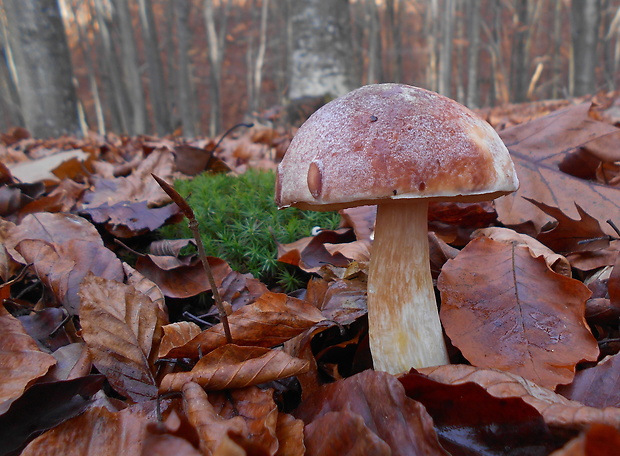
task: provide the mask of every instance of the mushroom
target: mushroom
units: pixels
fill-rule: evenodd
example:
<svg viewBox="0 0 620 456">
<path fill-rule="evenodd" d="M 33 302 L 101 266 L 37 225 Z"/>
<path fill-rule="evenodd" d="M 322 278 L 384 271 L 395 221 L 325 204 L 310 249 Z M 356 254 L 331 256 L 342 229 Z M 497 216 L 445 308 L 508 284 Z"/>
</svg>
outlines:
<svg viewBox="0 0 620 456">
<path fill-rule="evenodd" d="M 299 128 L 278 168 L 275 199 L 280 208 L 292 206 L 307 210 L 328 211 L 361 205 L 377 205 L 377 215 L 368 276 L 368 313 L 370 346 L 375 369 L 395 374 L 414 368 L 448 364 L 449 360 L 439 318 L 429 260 L 427 214 L 429 201 L 453 201 L 474 202 L 493 199 L 518 189 L 518 180 L 508 150 L 492 127 L 467 108 L 450 99 L 430 91 L 406 85 L 389 83 L 364 86 L 330 102 L 318 110 Z"/>
</svg>

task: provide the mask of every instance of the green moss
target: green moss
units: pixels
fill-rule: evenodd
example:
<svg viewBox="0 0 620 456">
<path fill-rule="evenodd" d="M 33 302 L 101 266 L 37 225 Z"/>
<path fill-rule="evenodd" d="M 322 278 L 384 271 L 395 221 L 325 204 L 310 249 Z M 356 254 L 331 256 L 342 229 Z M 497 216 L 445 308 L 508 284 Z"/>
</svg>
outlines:
<svg viewBox="0 0 620 456">
<path fill-rule="evenodd" d="M 274 202 L 274 192 L 275 174 L 270 171 L 250 170 L 239 176 L 202 174 L 191 180 L 180 180 L 175 183 L 175 188 L 188 202 L 194 211 L 199 224 L 207 254 L 225 259 L 234 270 L 244 273 L 249 272 L 270 286 L 278 285 L 289 291 L 303 285 L 305 278 L 303 273 L 298 269 L 277 261 L 276 239 L 279 243 L 289 243 L 310 235 L 313 227 L 318 226 L 324 229 L 336 229 L 341 218 L 337 213 L 304 211 L 292 208 L 279 211 Z M 162 228 L 163 237 L 169 239 L 193 237 L 186 222 Z"/>
</svg>

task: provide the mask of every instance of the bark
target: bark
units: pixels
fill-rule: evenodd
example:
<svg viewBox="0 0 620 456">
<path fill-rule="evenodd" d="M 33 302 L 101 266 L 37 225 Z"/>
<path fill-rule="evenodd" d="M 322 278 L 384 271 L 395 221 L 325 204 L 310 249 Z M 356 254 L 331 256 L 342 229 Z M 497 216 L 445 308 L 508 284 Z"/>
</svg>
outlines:
<svg viewBox="0 0 620 456">
<path fill-rule="evenodd" d="M 561 18 L 562 12 L 562 0 L 555 0 L 553 23 L 553 43 L 552 64 L 553 74 L 552 97 L 553 99 L 558 98 L 561 85 L 562 87 L 562 75 L 560 53 L 562 42 L 561 32 L 562 28 L 562 22 Z"/>
<path fill-rule="evenodd" d="M 467 92 L 466 105 L 473 109 L 478 108 L 480 103 L 479 99 L 478 66 L 478 59 L 480 52 L 480 14 L 481 0 L 469 0 L 467 3 L 467 16 L 468 30 L 467 69 Z"/>
<path fill-rule="evenodd" d="M 8 41 L 8 36 L 5 23 L 4 18 L 0 17 L 0 29 L 1 27 L 0 39 L 0 131 L 5 131 L 14 126 L 24 126 L 16 83 L 16 73 L 10 68 L 14 66 L 12 56 Z"/>
<path fill-rule="evenodd" d="M 349 9 L 348 0 L 292 0 L 291 5 L 292 52 L 291 59 L 291 77 L 288 96 L 292 99 L 308 96 L 340 96 L 350 91 L 360 83 L 354 73 L 353 43 L 351 37 Z"/>
<path fill-rule="evenodd" d="M 191 6 L 189 2 L 182 1 L 175 3 L 176 23 L 176 32 L 178 40 L 178 67 L 177 72 L 178 84 L 178 97 L 179 109 L 183 131 L 183 135 L 190 138 L 196 136 L 196 113 L 194 100 L 196 99 L 195 91 L 192 83 L 189 53 L 190 48 L 191 38 L 188 21 Z"/>
<path fill-rule="evenodd" d="M 593 94 L 595 91 L 595 70 L 597 62 L 598 40 L 598 34 L 600 19 L 600 0 L 582 0 L 571 2 L 571 24 L 572 46 L 572 77 L 571 92 L 573 96 L 579 96 L 587 94 Z"/>
<path fill-rule="evenodd" d="M 63 24 L 58 5 L 57 0 L 3 0 L 8 28 L 10 44 L 16 68 L 18 89 L 25 125 L 34 137 L 52 137 L 65 134 L 80 135 L 77 102 L 77 97 L 73 83 L 73 70 Z"/>
<path fill-rule="evenodd" d="M 250 113 L 256 112 L 260 105 L 261 90 L 263 79 L 263 70 L 267 45 L 267 31 L 269 7 L 269 0 L 262 0 L 260 19 L 259 43 L 256 57 L 252 65 L 248 65 L 252 68 L 251 75 L 251 84 L 249 108 Z"/>
<path fill-rule="evenodd" d="M 122 69 L 127 94 L 131 103 L 131 121 L 129 125 L 130 128 L 128 132 L 132 135 L 147 133 L 147 119 L 145 97 L 142 82 L 140 76 L 138 52 L 128 2 L 128 0 L 115 0 L 114 3 L 117 9 L 116 19 L 120 28 Z"/>
<path fill-rule="evenodd" d="M 367 83 L 369 84 L 381 82 L 383 78 L 382 69 L 382 54 L 381 33 L 378 10 L 375 0 L 365 0 L 367 29 L 368 31 L 368 56 Z"/>
<path fill-rule="evenodd" d="M 438 0 L 430 0 L 427 10 L 425 25 L 425 35 L 427 38 L 427 44 L 428 48 L 427 52 L 429 60 L 427 65 L 426 80 L 427 87 L 431 90 L 438 91 L 439 87 L 439 83 L 438 79 L 439 73 L 438 69 L 439 43 L 438 39 L 440 30 L 439 9 Z"/>
<path fill-rule="evenodd" d="M 529 34 L 528 0 L 517 0 L 515 6 L 515 17 L 513 22 L 516 28 L 514 36 L 514 44 L 511 59 L 511 79 L 513 92 L 512 97 L 513 101 L 518 102 L 524 102 L 526 99 L 528 84 L 528 61 L 529 61 L 526 49 L 527 38 Z"/>
<path fill-rule="evenodd" d="M 154 115 L 156 132 L 160 135 L 164 135 L 171 132 L 170 115 L 167 92 L 167 88 L 159 49 L 157 33 L 152 7 L 151 0 L 139 0 L 139 7 L 141 27 L 147 64 L 150 90 L 149 93 Z"/>
<path fill-rule="evenodd" d="M 391 41 L 388 47 L 391 51 L 390 61 L 392 62 L 391 74 L 392 74 L 391 80 L 394 82 L 402 82 L 402 55 L 403 51 L 402 46 L 401 30 L 402 26 L 401 15 L 402 17 L 402 5 L 401 0 L 386 0 L 386 11 L 388 18 L 389 29 L 391 33 L 390 36 Z"/>
</svg>

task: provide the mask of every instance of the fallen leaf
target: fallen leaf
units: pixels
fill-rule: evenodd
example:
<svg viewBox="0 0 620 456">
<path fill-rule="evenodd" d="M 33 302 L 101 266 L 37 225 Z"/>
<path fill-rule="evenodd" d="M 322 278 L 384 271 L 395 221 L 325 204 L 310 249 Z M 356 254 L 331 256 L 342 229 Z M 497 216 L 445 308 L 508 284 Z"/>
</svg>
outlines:
<svg viewBox="0 0 620 456">
<path fill-rule="evenodd" d="M 448 384 L 460 384 L 468 382 L 473 382 L 479 384 L 490 394 L 495 397 L 502 398 L 514 397 L 521 398 L 539 411 L 550 428 L 569 430 L 582 430 L 594 423 L 603 423 L 616 427 L 620 427 L 620 409 L 610 407 L 602 409 L 585 406 L 579 402 L 571 401 L 560 395 L 520 376 L 495 369 L 488 369 L 465 365 L 447 365 L 419 369 L 419 372 L 434 380 Z"/>
<path fill-rule="evenodd" d="M 329 282 L 321 279 L 312 279 L 308 284 L 305 300 L 320 310 L 325 319 L 336 322 L 341 325 L 346 325 L 350 324 L 354 321 L 367 313 L 367 290 L 366 284 L 360 281 L 341 279 Z"/>
<path fill-rule="evenodd" d="M 253 303 L 242 307 L 228 316 L 228 321 L 233 341 L 236 345 L 245 346 L 274 347 L 296 336 L 324 319 L 320 311 L 313 306 L 301 300 L 279 293 L 267 292 L 261 296 Z M 198 358 L 200 352 L 205 354 L 227 343 L 222 323 L 219 323 L 200 334 L 183 346 L 173 349 L 168 353 L 168 357 L 178 357 Z"/>
<path fill-rule="evenodd" d="M 54 351 L 61 347 L 71 343 L 70 337 L 64 329 L 63 324 L 67 314 L 62 308 L 48 307 L 36 312 L 32 312 L 27 315 L 22 315 L 18 317 L 20 322 L 26 331 L 37 343 L 42 350 L 48 352 Z"/>
<path fill-rule="evenodd" d="M 389 446 L 392 455 L 411 454 L 427 454 L 440 455 L 447 454 L 438 443 L 432 420 L 421 404 L 407 397 L 401 383 L 394 377 L 386 373 L 368 370 L 348 378 L 323 386 L 320 390 L 303 401 L 293 414 L 304 421 L 308 425 L 330 412 L 347 412 L 361 416 L 366 427 L 351 422 L 348 427 L 360 430 L 362 440 L 370 440 L 375 442 L 374 448 L 383 448 L 376 440 L 368 436 L 365 429 L 368 429 Z M 316 438 L 323 439 L 326 435 L 314 434 Z M 356 436 L 349 435 L 349 438 L 354 440 Z M 306 442 L 307 447 L 315 443 Z"/>
<path fill-rule="evenodd" d="M 576 364 L 583 360 L 597 360 L 598 346 L 585 321 L 585 303 L 591 293 L 583 283 L 552 272 L 541 258 L 534 258 L 528 248 L 497 242 L 487 238 L 479 238 L 471 241 L 454 260 L 447 261 L 439 277 L 437 286 L 441 293 L 441 319 L 448 337 L 470 362 L 476 366 L 499 368 L 528 378 L 543 386 L 554 389 L 557 384 L 570 382 L 573 378 Z"/>
<path fill-rule="evenodd" d="M 59 181 L 58 177 L 52 172 L 64 163 L 73 159 L 83 162 L 89 158 L 89 155 L 81 150 L 77 149 L 68 151 L 60 152 L 35 160 L 14 164 L 8 166 L 12 175 L 22 182 L 27 182 L 32 183 L 42 181 Z"/>
<path fill-rule="evenodd" d="M 89 352 L 86 345 L 81 342 L 75 342 L 59 348 L 52 353 L 57 362 L 43 379 L 46 381 L 62 381 L 85 377 L 91 372 L 92 364 Z"/>
<path fill-rule="evenodd" d="M 98 243 L 85 240 L 71 240 L 61 244 L 53 244 L 43 240 L 35 239 L 24 239 L 15 248 L 29 264 L 31 264 L 40 280 L 52 291 L 58 302 L 62 304 L 71 315 L 78 315 L 80 304 L 78 293 L 81 282 L 87 274 L 91 273 L 103 278 L 119 281 L 123 281 L 124 273 L 121 262 L 113 252 Z"/>
<path fill-rule="evenodd" d="M 93 363 L 101 373 L 105 375 L 112 386 L 121 394 L 136 402 L 147 400 L 156 396 L 157 388 L 148 361 L 157 319 L 157 306 L 148 297 L 137 292 L 133 286 L 97 277 L 91 274 L 83 280 L 79 293 L 81 298 L 80 319 L 82 327 L 82 335 L 92 355 Z"/>
<path fill-rule="evenodd" d="M 180 321 L 163 326 L 164 335 L 161 343 L 159 347 L 159 358 L 164 358 L 168 357 L 171 350 L 183 346 L 197 336 L 202 332 L 201 328 L 195 323 L 186 321 Z"/>
<path fill-rule="evenodd" d="M 389 445 L 368 428 L 361 415 L 345 410 L 335 412 L 331 411 L 317 418 L 304 428 L 306 455 L 327 456 L 388 456 L 393 453 Z"/>
<path fill-rule="evenodd" d="M 34 340 L 27 334 L 20 322 L 7 311 L 4 306 L 0 305 L 0 344 L 0 370 L 2 374 L 2 382 L 0 382 L 0 415 L 4 414 L 15 400 L 19 398 L 34 381 L 46 374 L 50 367 L 56 363 L 55 359 L 50 355 L 41 351 Z"/>
<path fill-rule="evenodd" d="M 191 381 L 183 385 L 181 390 L 184 398 L 184 404 L 187 417 L 198 433 L 202 453 L 207 455 L 220 454 L 245 454 L 242 446 L 232 439 L 236 437 L 240 440 L 250 435 L 245 421 L 240 415 L 227 419 L 219 416 L 209 401 L 207 394 L 201 386 Z"/>
<path fill-rule="evenodd" d="M 243 347 L 232 344 L 228 344 L 214 350 L 201 358 L 190 372 L 173 373 L 165 376 L 160 384 L 160 392 L 180 391 L 186 383 L 194 381 L 207 390 L 217 390 L 239 388 L 255 385 L 299 374 L 305 372 L 308 368 L 308 362 L 289 356 L 282 351 L 258 347 Z"/>
<path fill-rule="evenodd" d="M 588 406 L 600 408 L 611 407 L 620 407 L 620 355 L 615 355 L 606 357 L 595 366 L 578 371 L 572 383 L 568 385 L 560 385 L 556 391 L 571 400 L 580 402 Z"/>
<path fill-rule="evenodd" d="M 290 414 L 280 412 L 277 417 L 276 432 L 279 444 L 278 449 L 274 456 L 303 456 L 305 453 L 304 438 L 304 426 L 303 421 L 296 419 Z"/>
<path fill-rule="evenodd" d="M 23 258 L 14 248 L 20 241 L 27 239 L 36 239 L 59 245 L 71 240 L 84 240 L 89 241 L 103 245 L 101 237 L 94 226 L 84 218 L 70 214 L 56 214 L 44 212 L 27 215 L 20 223 L 8 231 L 4 239 L 5 246 L 10 255 L 18 262 L 25 263 Z"/>
<path fill-rule="evenodd" d="M 8 411 L 0 416 L 0 439 L 2 443 L 2 454 L 16 451 L 25 446 L 27 442 L 43 432 L 56 426 L 67 420 L 84 412 L 91 402 L 90 397 L 101 389 L 105 378 L 101 375 L 92 375 L 72 380 L 35 384 L 13 403 Z"/>
<path fill-rule="evenodd" d="M 616 455 L 620 446 L 620 433 L 617 428 L 608 425 L 595 423 L 577 437 L 569 442 L 562 448 L 550 454 L 550 456 L 612 456 Z"/>
<path fill-rule="evenodd" d="M 511 229 L 500 227 L 491 227 L 476 230 L 472 234 L 472 238 L 485 237 L 492 239 L 499 242 L 503 242 L 511 244 L 527 246 L 530 250 L 533 256 L 537 257 L 542 256 L 550 269 L 557 273 L 568 277 L 572 277 L 571 265 L 565 257 L 556 253 L 548 247 L 532 237 L 525 234 L 519 233 Z"/>
<path fill-rule="evenodd" d="M 351 260 L 339 252 L 332 254 L 326 249 L 325 244 L 343 244 L 355 241 L 352 230 L 348 229 L 341 229 L 336 231 L 328 230 L 324 230 L 312 237 L 307 237 L 290 244 L 278 244 L 278 260 L 298 267 L 307 272 L 316 272 L 325 264 L 330 264 L 341 267 L 346 267 Z"/>
<path fill-rule="evenodd" d="M 499 134 L 511 153 L 520 182 L 520 190 L 495 200 L 495 205 L 500 221 L 506 225 L 517 225 L 532 221 L 538 230 L 552 219 L 542 211 L 534 211 L 525 197 L 549 205 L 553 205 L 569 217 L 574 218 L 580 214 L 576 213 L 575 204 L 585 208 L 591 216 L 598 220 L 607 220 L 610 214 L 618 213 L 620 209 L 620 188 L 611 187 L 580 179 L 564 173 L 559 169 L 559 165 L 565 154 L 582 146 L 598 137 L 617 131 L 617 127 L 590 117 L 590 103 L 584 103 L 556 111 L 544 117 L 500 131 Z M 615 234 L 610 227 L 603 226 L 604 231 L 611 236 Z"/>
<path fill-rule="evenodd" d="M 556 219 L 558 223 L 551 229 L 547 231 L 542 231 L 536 238 L 555 252 L 571 253 L 581 251 L 591 251 L 603 249 L 609 246 L 609 238 L 602 229 L 598 221 L 592 217 L 578 205 L 575 205 L 580 217 L 580 220 L 574 220 L 568 217 L 561 211 L 557 208 L 537 201 L 525 198 L 547 214 Z"/>
<path fill-rule="evenodd" d="M 556 446 L 550 432 L 539 412 L 520 398 L 498 398 L 491 395 L 480 385 L 470 382 L 450 385 L 433 380 L 416 373 L 410 373 L 398 378 L 404 387 L 408 397 L 421 403 L 432 418 L 442 446 L 452 454 L 490 455 L 513 454 L 521 454 L 547 456 Z"/>
</svg>

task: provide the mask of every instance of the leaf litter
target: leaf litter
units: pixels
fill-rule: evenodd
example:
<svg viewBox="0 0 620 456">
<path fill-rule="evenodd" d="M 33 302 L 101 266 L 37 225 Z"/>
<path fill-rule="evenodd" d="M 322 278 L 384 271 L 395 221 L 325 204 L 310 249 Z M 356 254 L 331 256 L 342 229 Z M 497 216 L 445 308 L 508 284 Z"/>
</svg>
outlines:
<svg viewBox="0 0 620 456">
<path fill-rule="evenodd" d="M 274 168 L 291 134 L 262 125 L 240 131 L 216 147 L 213 139 L 98 137 L 33 140 L 24 130 L 4 134 L 0 189 L 0 266 L 2 309 L 0 419 L 11 428 L 10 450 L 30 454 L 348 454 L 488 454 L 591 454 L 617 447 L 620 409 L 617 387 L 620 376 L 620 263 L 618 234 L 612 227 L 619 212 L 617 129 L 593 104 L 528 105 L 484 111 L 510 149 L 521 181 L 521 190 L 492 204 L 432 203 L 429 213 L 431 267 L 441 298 L 441 318 L 449 343 L 452 364 L 393 376 L 372 370 L 366 323 L 366 266 L 371 250 L 375 211 L 371 206 L 342 211 L 342 228 L 278 247 L 280 260 L 314 274 L 306 287 L 287 295 L 233 269 L 220 258 L 209 258 L 218 290 L 226 305 L 233 343 L 226 340 L 199 257 L 179 255 L 183 242 L 158 244 L 152 233 L 164 224 L 178 222 L 178 209 L 151 177 L 152 173 L 169 182 L 206 171 L 240 173 L 251 167 Z M 19 163 L 32 176 L 43 176 L 39 182 L 20 183 L 10 171 Z"/>
</svg>

